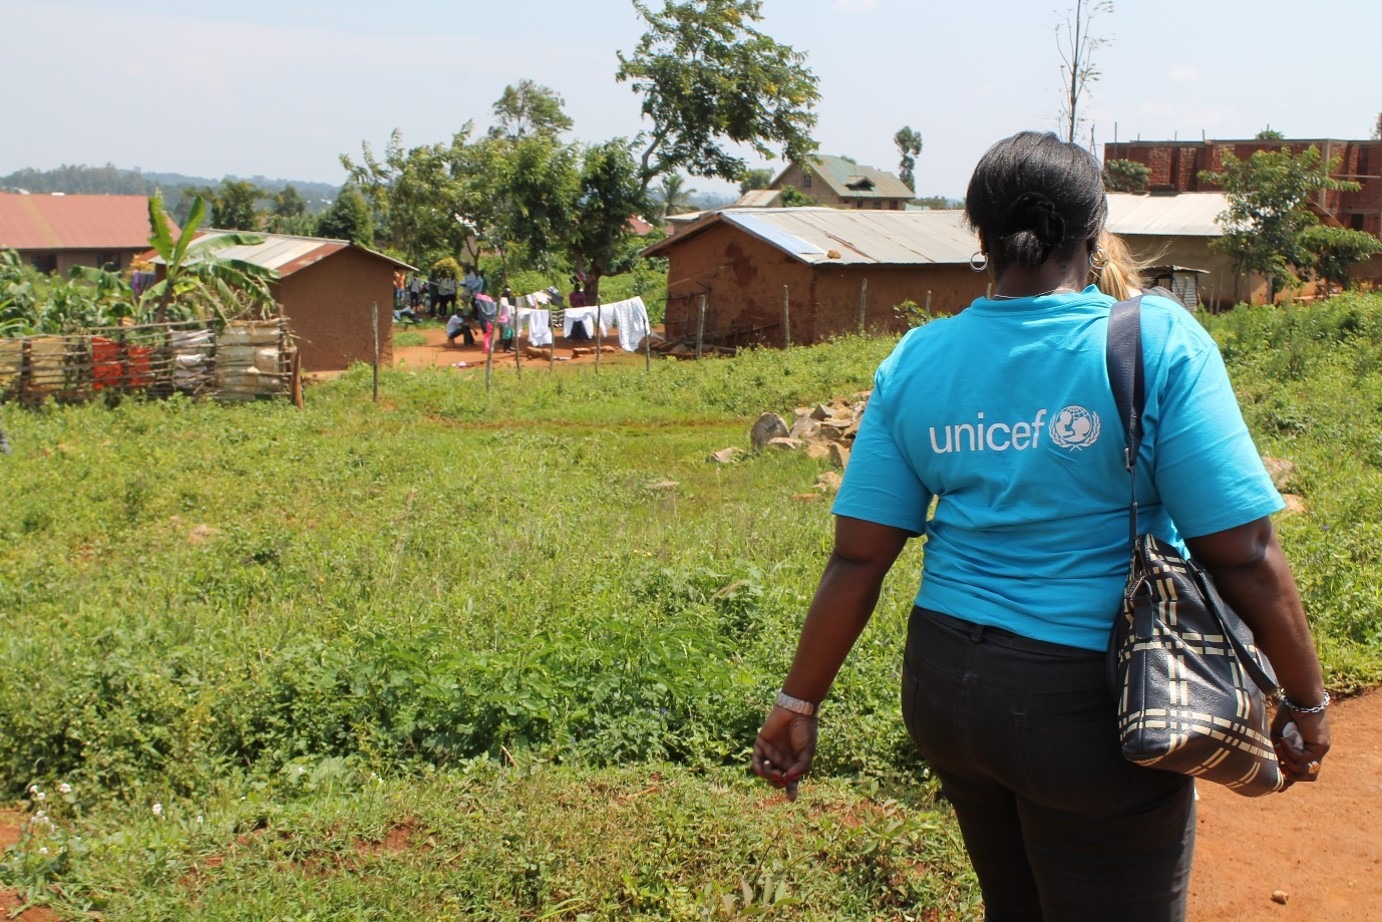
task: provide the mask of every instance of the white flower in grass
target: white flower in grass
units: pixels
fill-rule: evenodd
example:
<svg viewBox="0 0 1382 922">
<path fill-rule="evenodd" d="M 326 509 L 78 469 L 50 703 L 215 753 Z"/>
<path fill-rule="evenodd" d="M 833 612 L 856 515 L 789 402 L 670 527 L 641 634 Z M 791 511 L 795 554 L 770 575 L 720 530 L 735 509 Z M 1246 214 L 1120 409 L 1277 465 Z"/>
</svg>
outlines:
<svg viewBox="0 0 1382 922">
<path fill-rule="evenodd" d="M 48 855 L 49 849 L 45 846 L 40 847 L 38 851 L 40 855 Z"/>
<path fill-rule="evenodd" d="M 60 784 L 58 789 L 60 793 L 64 795 L 72 793 L 73 788 L 69 783 L 64 782 Z"/>
<path fill-rule="evenodd" d="M 196 816 L 195 821 L 196 824 L 201 825 L 204 821 L 204 817 L 200 814 Z"/>
<path fill-rule="evenodd" d="M 152 810 L 153 814 L 157 817 L 161 817 L 163 814 L 163 806 L 160 802 L 153 803 Z"/>
</svg>

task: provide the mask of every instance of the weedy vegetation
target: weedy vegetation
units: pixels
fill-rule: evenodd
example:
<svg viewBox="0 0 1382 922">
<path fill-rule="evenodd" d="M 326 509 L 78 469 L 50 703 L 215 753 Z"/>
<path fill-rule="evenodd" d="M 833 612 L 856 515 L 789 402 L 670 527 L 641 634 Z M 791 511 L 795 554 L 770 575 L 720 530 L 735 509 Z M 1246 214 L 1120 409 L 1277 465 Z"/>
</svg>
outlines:
<svg viewBox="0 0 1382 922">
<path fill-rule="evenodd" d="M 817 771 L 794 806 L 745 773 L 747 750 L 784 667 L 831 540 L 829 499 L 812 488 L 828 463 L 792 453 L 755 454 L 729 466 L 706 463 L 709 451 L 740 444 L 754 416 L 864 391 L 895 339 L 848 337 L 814 348 L 748 352 L 732 359 L 498 373 L 487 392 L 482 371 L 386 370 L 376 405 L 367 368 L 311 388 L 304 411 L 280 402 L 227 406 L 181 400 L 0 410 L 13 449 L 0 463 L 0 785 L 21 838 L 0 855 L 0 886 L 75 918 L 332 919 L 937 919 L 978 917 L 977 896 L 953 820 L 906 739 L 896 703 L 902 636 L 923 549 L 914 541 L 886 583 L 879 611 L 838 681 L 825 715 Z M 1289 485 L 1305 510 L 1278 516 L 1336 693 L 1375 685 L 1382 671 L 1382 296 L 1348 296 L 1311 306 L 1240 310 L 1204 320 L 1219 340 L 1261 451 L 1294 464 Z"/>
</svg>

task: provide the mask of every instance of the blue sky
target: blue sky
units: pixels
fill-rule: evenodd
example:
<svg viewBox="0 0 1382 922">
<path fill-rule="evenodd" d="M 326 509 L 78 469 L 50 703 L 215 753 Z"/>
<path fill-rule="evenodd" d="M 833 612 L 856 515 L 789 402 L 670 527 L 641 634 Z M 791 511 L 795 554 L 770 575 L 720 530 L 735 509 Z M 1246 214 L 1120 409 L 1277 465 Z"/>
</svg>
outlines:
<svg viewBox="0 0 1382 922">
<path fill-rule="evenodd" d="M 492 104 L 507 84 L 530 78 L 562 94 L 577 138 L 593 141 L 640 131 L 639 99 L 615 80 L 616 50 L 631 51 L 643 30 L 629 0 L 395 0 L 385 3 L 350 0 L 144 1 L 133 6 L 101 0 L 0 0 L 0 18 L 10 39 L 0 65 L 6 125 L 0 133 L 0 173 L 72 162 L 211 176 L 237 174 L 341 182 L 340 153 L 358 154 L 362 139 L 381 149 L 395 127 L 409 146 L 445 140 L 468 119 L 487 127 Z M 960 196 L 978 157 L 993 140 L 1024 128 L 1055 128 L 1060 106 L 1056 28 L 1068 0 L 764 0 L 761 30 L 807 54 L 822 94 L 817 132 L 823 150 L 896 172 L 895 130 L 907 124 L 926 142 L 916 170 L 919 193 Z M 1382 104 L 1382 1 L 1348 0 L 1311 4 L 1291 0 L 1117 0 L 1114 11 L 1095 20 L 1095 32 L 1112 41 L 1096 54 L 1101 77 L 1085 105 L 1099 146 L 1114 138 L 1247 138 L 1268 124 L 1292 137 L 1367 138 Z M 720 191 L 727 185 L 696 178 L 692 188 Z"/>
</svg>

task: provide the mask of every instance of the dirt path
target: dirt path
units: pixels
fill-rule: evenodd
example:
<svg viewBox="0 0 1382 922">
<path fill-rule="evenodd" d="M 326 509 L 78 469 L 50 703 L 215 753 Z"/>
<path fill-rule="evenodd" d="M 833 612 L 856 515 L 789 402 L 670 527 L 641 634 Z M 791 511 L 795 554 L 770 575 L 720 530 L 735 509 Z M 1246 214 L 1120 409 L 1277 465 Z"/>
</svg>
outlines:
<svg viewBox="0 0 1382 922">
<path fill-rule="evenodd" d="M 1219 786 L 1201 785 L 1197 850 L 1191 887 L 1190 920 L 1213 922 L 1277 920 L 1284 922 L 1364 922 L 1382 919 L 1382 690 L 1375 689 L 1361 697 L 1339 702 L 1330 709 L 1333 747 L 1316 784 L 1295 786 L 1284 794 L 1255 799 L 1242 798 Z M 1273 901 L 1273 893 L 1280 890 L 1288 900 L 1284 905 Z"/>
<path fill-rule="evenodd" d="M 444 329 L 433 326 L 414 328 L 395 326 L 395 334 L 405 331 L 422 333 L 427 339 L 426 345 L 412 346 L 393 346 L 394 365 L 418 368 L 435 366 L 456 367 L 460 370 L 485 367 L 486 355 L 480 345 L 465 347 L 459 337 L 455 346 L 447 346 Z M 519 359 L 524 369 L 538 369 L 544 371 L 553 366 L 560 368 L 576 365 L 592 365 L 596 361 L 593 353 L 594 341 L 573 344 L 558 335 L 555 345 L 555 363 L 545 358 L 530 358 L 525 355 Z M 617 338 L 607 336 L 603 341 L 606 351 L 599 357 L 602 363 L 626 364 L 635 362 L 641 365 L 644 361 L 643 353 L 628 353 L 618 348 Z M 515 370 L 514 354 L 496 351 L 493 356 L 494 370 Z M 520 344 L 527 342 L 525 337 L 520 339 Z"/>
</svg>

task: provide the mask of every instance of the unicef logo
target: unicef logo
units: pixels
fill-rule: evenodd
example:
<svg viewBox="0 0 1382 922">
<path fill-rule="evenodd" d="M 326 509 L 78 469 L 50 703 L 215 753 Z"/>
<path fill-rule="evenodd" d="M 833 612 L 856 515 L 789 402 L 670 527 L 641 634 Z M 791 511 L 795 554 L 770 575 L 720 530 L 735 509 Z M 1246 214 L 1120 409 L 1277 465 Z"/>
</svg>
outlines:
<svg viewBox="0 0 1382 922">
<path fill-rule="evenodd" d="M 1049 425 L 1048 432 L 1051 439 L 1055 444 L 1063 448 L 1074 450 L 1087 448 L 1096 442 L 1100 432 L 1100 421 L 1097 414 L 1080 406 L 1067 406 L 1058 412 Z"/>
</svg>

